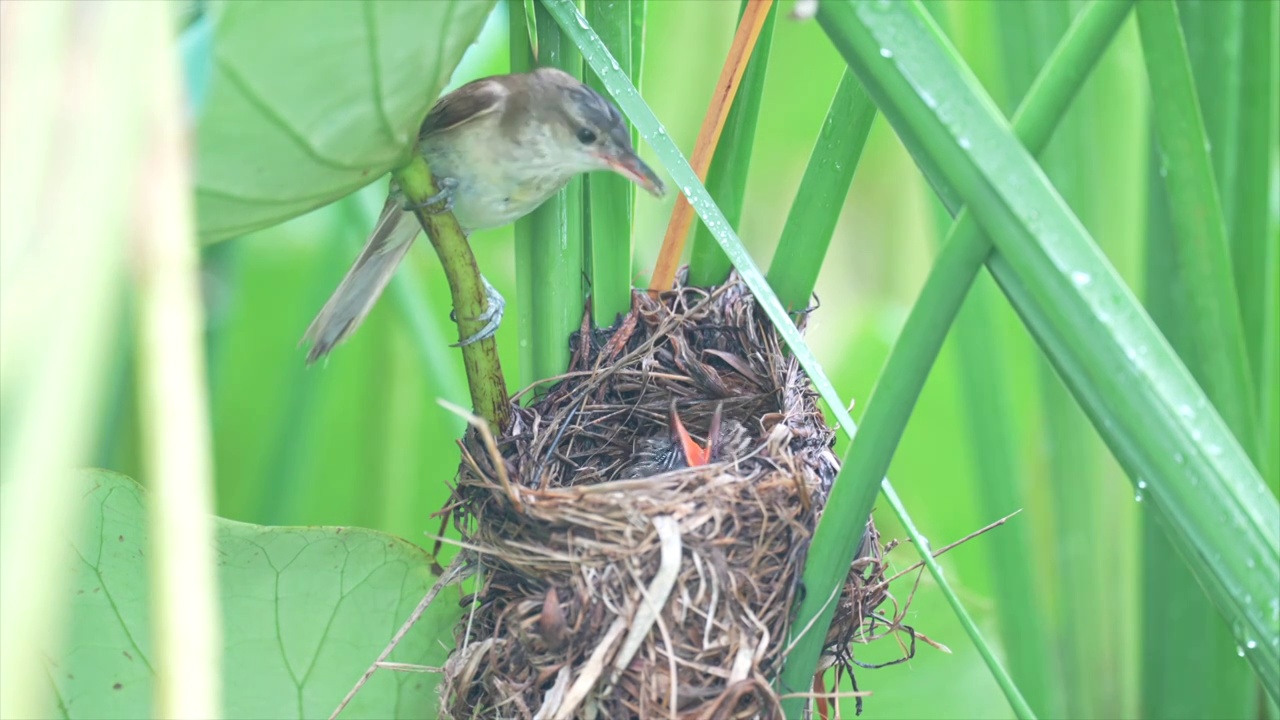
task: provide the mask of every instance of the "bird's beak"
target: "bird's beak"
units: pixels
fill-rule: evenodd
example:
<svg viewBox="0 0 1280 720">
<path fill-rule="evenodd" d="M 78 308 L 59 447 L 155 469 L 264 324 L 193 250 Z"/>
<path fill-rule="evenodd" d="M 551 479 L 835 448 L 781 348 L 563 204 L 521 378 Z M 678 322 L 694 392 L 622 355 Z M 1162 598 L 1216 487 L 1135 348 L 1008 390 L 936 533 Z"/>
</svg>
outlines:
<svg viewBox="0 0 1280 720">
<path fill-rule="evenodd" d="M 615 155 L 608 155 L 603 158 L 611 169 L 632 181 L 656 197 L 661 197 L 665 191 L 664 185 L 651 168 L 646 164 L 631 150 L 621 150 Z"/>
</svg>

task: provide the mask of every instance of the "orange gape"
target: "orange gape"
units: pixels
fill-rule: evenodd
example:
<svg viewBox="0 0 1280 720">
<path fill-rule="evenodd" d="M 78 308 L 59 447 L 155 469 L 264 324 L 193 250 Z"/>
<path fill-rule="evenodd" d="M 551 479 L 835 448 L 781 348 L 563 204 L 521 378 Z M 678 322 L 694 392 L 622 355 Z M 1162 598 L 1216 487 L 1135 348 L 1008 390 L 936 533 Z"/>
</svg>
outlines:
<svg viewBox="0 0 1280 720">
<path fill-rule="evenodd" d="M 708 431 L 707 444 L 705 448 L 696 443 L 686 429 L 675 410 L 674 402 L 671 411 L 672 426 L 679 440 L 688 467 L 694 467 L 709 464 L 712 460 L 716 439 L 719 434 L 721 414 L 721 406 L 717 405 Z"/>
<path fill-rule="evenodd" d="M 674 429 L 678 437 L 688 466 L 692 467 L 704 465 L 709 463 L 713 441 L 709 439 L 707 447 L 704 448 L 694 441 L 677 415 L 673 415 L 673 421 Z"/>
</svg>

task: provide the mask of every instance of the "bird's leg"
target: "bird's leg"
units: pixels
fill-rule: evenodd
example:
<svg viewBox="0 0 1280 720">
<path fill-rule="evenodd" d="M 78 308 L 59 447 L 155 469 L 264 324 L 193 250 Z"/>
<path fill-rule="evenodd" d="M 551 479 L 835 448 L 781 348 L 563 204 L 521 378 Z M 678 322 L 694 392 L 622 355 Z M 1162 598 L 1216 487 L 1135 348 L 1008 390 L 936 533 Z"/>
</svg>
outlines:
<svg viewBox="0 0 1280 720">
<path fill-rule="evenodd" d="M 407 211 L 422 210 L 427 214 L 439 214 L 451 211 L 455 201 L 455 191 L 458 185 L 458 181 L 452 178 L 442 177 L 435 180 L 440 189 L 437 193 L 427 198 L 420 203 L 407 202 L 397 185 L 392 187 L 391 192 L 400 196 L 402 208 Z"/>
<path fill-rule="evenodd" d="M 451 346 L 455 347 L 462 347 L 493 336 L 499 326 L 505 310 L 505 300 L 483 275 L 481 275 L 486 297 L 486 310 L 476 319 L 486 323 L 477 333 Z M 456 310 L 449 316 L 456 322 Z"/>
</svg>

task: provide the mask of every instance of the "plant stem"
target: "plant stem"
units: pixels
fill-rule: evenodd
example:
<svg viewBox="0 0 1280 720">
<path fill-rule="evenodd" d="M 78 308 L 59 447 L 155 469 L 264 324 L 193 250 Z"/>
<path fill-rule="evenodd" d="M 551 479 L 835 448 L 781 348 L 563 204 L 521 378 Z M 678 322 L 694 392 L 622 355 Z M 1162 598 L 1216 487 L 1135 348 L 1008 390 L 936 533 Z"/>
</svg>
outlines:
<svg viewBox="0 0 1280 720">
<path fill-rule="evenodd" d="M 852 72 L 846 68 L 834 95 L 787 218 L 768 272 L 767 278 L 783 305 L 794 313 L 808 306 L 856 169 L 876 114 L 876 108 Z"/>
<path fill-rule="evenodd" d="M 448 280 L 461 338 L 469 337 L 482 329 L 483 323 L 478 319 L 487 308 L 487 298 L 476 261 L 465 235 L 452 213 L 428 214 L 419 209 L 414 211 L 438 255 Z M 496 433 L 505 428 L 510 413 L 510 404 L 494 338 L 489 337 L 461 348 L 474 411 L 488 422 Z M 439 192 L 426 161 L 416 154 L 409 164 L 395 171 L 394 175 L 408 201 L 419 205 Z"/>
<path fill-rule="evenodd" d="M 862 431 L 854 436 L 815 536 L 803 579 L 807 592 L 798 613 L 797 626 L 803 627 L 815 615 L 821 615 L 808 637 L 797 643 L 782 674 L 783 689 L 802 687 L 813 672 L 834 608 L 822 606 L 832 589 L 845 578 L 859 538 L 840 520 L 869 514 L 875 494 L 866 481 L 883 476 L 940 347 L 983 261 L 991 254 L 991 244 L 968 211 L 961 211 L 887 362 L 868 404 Z M 1015 131 L 1028 148 L 1035 152 L 1044 146 L 1061 116 L 1128 11 L 1128 4 L 1099 2 L 1087 6 L 1042 71 L 1013 120 Z M 1033 717 L 1033 712 L 1000 663 L 977 643 L 1018 717 Z M 799 712 L 799 702 L 783 706 L 788 716 Z M 819 20 L 825 22 L 828 6 L 821 6 Z M 964 625 L 972 634 L 977 628 L 970 623 Z"/>
</svg>

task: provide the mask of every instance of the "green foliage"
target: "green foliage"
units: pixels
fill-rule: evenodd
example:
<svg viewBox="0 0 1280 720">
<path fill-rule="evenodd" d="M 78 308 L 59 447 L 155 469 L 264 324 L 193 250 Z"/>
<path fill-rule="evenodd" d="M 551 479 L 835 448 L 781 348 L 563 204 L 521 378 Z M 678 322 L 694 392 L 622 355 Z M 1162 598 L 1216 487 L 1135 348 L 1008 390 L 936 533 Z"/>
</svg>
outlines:
<svg viewBox="0 0 1280 720">
<path fill-rule="evenodd" d="M 963 197 L 986 228 L 1007 267 L 992 265 L 1008 294 L 1094 421 L 1109 433 L 1107 439 L 1142 493 L 1146 489 L 1174 532 L 1186 558 L 1228 622 L 1266 684 L 1280 670 L 1268 645 L 1280 630 L 1251 599 L 1270 594 L 1265 585 L 1280 573 L 1276 544 L 1277 505 L 1234 439 L 1102 256 L 998 118 L 991 102 L 974 91 L 978 84 L 937 39 L 937 32 L 920 6 L 908 4 L 835 3 L 822 5 L 818 18 L 903 138 L 944 199 Z M 819 613 L 824 579 L 844 576 L 829 569 L 806 574 L 806 586 L 820 597 L 800 620 Z M 1246 550 L 1220 562 L 1204 562 L 1207 547 L 1227 548 L 1244 533 Z M 1221 518 L 1231 518 L 1237 532 L 1223 532 Z M 1116 367 L 1125 368 L 1126 383 L 1117 384 Z M 808 666 L 803 664 L 793 677 L 802 678 Z M 824 536 L 825 516 L 814 545 Z M 1264 567 L 1261 573 L 1249 573 L 1245 567 Z"/>
<path fill-rule="evenodd" d="M 333 2 L 313 4 L 258 1 L 217 4 L 210 8 L 212 66 L 198 121 L 196 194 L 200 236 L 210 240 L 223 239 L 275 224 L 348 195 L 405 162 L 423 118 L 491 10 L 494 0 L 475 2 Z"/>
<path fill-rule="evenodd" d="M 225 713 L 228 718 L 314 718 L 330 714 L 434 583 L 429 555 L 399 538 L 372 531 L 331 527 L 269 527 L 219 520 L 216 532 L 220 593 L 224 632 Z M 49 647 L 48 676 L 58 699 L 59 718 L 121 718 L 150 716 L 155 672 L 150 641 L 148 539 L 144 492 L 130 479 L 113 473 L 97 471 L 81 474 L 84 522 L 69 572 L 72 612 L 64 647 Z M 436 676 L 385 671 L 377 672 L 346 709 L 344 717 L 434 717 Z M 391 661 L 431 665 L 443 663 L 460 610 L 455 602 L 435 603 L 392 654 Z"/>
<path fill-rule="evenodd" d="M 853 430 L 845 402 L 855 398 L 864 426 L 850 449 L 841 493 L 856 472 L 868 506 L 886 474 L 899 489 L 874 511 L 885 538 L 927 535 L 935 548 L 1021 507 L 1011 523 L 938 559 L 946 585 L 926 574 L 912 600 L 910 622 L 956 654 L 920 647 L 912 662 L 857 674 L 876 717 L 1010 717 L 1017 692 L 1042 716 L 1240 715 L 1257 687 L 1217 614 L 1235 607 L 1246 631 L 1239 649 L 1264 672 L 1276 573 L 1275 502 L 1226 430 L 1168 348 L 1202 380 L 1191 332 L 1227 330 L 1171 294 L 1239 312 L 1260 450 L 1253 460 L 1274 489 L 1280 486 L 1280 320 L 1280 235 L 1276 210 L 1276 5 L 1270 2 L 1178 2 L 1205 138 L 1171 137 L 1186 149 L 1210 140 L 1184 195 L 1184 208 L 1204 208 L 1216 186 L 1224 237 L 1236 301 L 1223 291 L 1221 251 L 1193 291 L 1174 275 L 1179 249 L 1167 210 L 1136 22 L 1061 60 L 1055 93 L 1082 85 L 1075 107 L 1034 101 L 1032 80 L 1069 22 L 1124 10 L 1113 2 L 927 2 L 956 49 L 937 42 L 930 21 L 875 26 L 917 12 L 914 4 L 823 0 L 823 22 L 778 21 L 762 83 L 743 98 L 758 105 L 750 163 L 717 210 L 679 167 L 679 149 L 689 153 L 732 33 L 739 2 L 597 3 L 577 3 L 643 94 L 618 103 L 635 121 L 653 111 L 637 150 L 668 165 L 675 191 L 687 185 L 713 222 L 740 207 L 733 249 L 740 268 L 768 261 L 780 311 L 804 306 L 815 288 L 823 306 L 808 317 L 806 366 L 817 369 L 837 422 Z M 468 399 L 442 270 L 424 241 L 408 258 L 364 327 L 323 365 L 305 369 L 296 341 L 354 258 L 386 193 L 378 178 L 403 161 L 414 125 L 443 89 L 529 61 L 528 38 L 562 31 L 538 1 L 496 3 L 201 3 L 182 36 L 197 141 L 200 229 L 206 241 L 266 228 L 203 250 L 209 379 L 219 515 L 274 526 L 364 526 L 428 544 L 458 464 L 462 421 L 435 403 Z M 326 608 L 287 605 L 294 633 L 249 646 L 274 609 L 247 601 L 257 571 L 223 568 L 227 647 L 227 715 L 327 715 L 429 585 L 419 551 L 375 532 L 342 530 L 344 560 L 354 538 L 387 541 L 409 584 L 344 600 L 332 630 L 359 641 L 340 658 L 307 641 Z M 561 265 L 554 311 L 533 292 L 549 275 L 531 271 L 536 239 L 503 228 L 470 238 L 481 270 L 513 304 L 497 340 L 513 388 L 554 372 L 581 317 L 584 273 L 599 298 L 598 325 L 622 304 L 622 270 L 644 279 L 675 196 L 623 201 L 630 214 L 602 210 L 595 187 L 633 188 L 597 173 L 579 210 L 589 254 Z M 148 645 L 144 527 L 131 481 L 93 474 L 113 495 L 79 500 L 121 512 L 88 514 L 80 555 L 102 546 L 108 582 L 75 587 L 126 587 L 134 600 L 104 612 L 98 597 L 76 596 L 69 631 L 76 653 L 50 648 L 64 716 L 148 714 L 152 675 L 121 652 Z M 4 461 L 19 447 L 81 447 L 75 433 L 32 446 L 16 430 L 33 404 L 11 384 L 15 347 L 15 311 L 50 326 L 69 312 L 43 295 L 15 295 L 9 242 L 36 226 L 57 165 L 28 159 L 64 126 L 35 113 L 6 115 L 34 129 L 0 155 L 4 171 Z M 71 414 L 97 426 L 95 463 L 139 477 L 132 328 L 112 300 L 76 323 L 119 336 L 119 351 L 76 352 L 84 371 L 107 382 L 106 407 Z M 335 563 L 336 529 L 260 528 L 220 521 L 220 547 L 239 553 L 247 534 L 277 550 L 291 541 Z M 396 694 L 417 699 L 434 677 L 379 672 L 351 716 L 431 715 L 430 705 L 394 706 Z M 98 206 L 129 207 L 111 192 L 77 191 L 76 231 L 57 230 L 82 248 L 111 250 L 94 232 L 114 226 Z M 102 112 L 80 157 L 126 156 L 113 126 L 137 115 Z M 823 30 L 840 14 L 876 29 L 875 42 L 834 45 Z M 443 654 L 424 634 L 450 635 L 450 601 L 425 618 L 413 652 Z M 1215 578 L 1185 571 L 1186 555 L 1207 557 L 1240 588 L 1205 597 Z M 1145 301 L 1164 338 L 1153 332 L 1101 255 Z M 1023 154 L 994 109 L 1019 106 L 1045 113 L 1012 122 Z M 861 662 L 899 658 L 892 642 L 854 648 Z M 999 686 L 984 656 L 1004 658 L 1017 689 Z M 567 62 L 565 39 L 537 48 L 543 61 Z M 84 162 L 133 178 L 142 164 Z M 349 613 L 355 600 L 381 603 L 368 621 Z M 288 673 L 312 660 L 328 682 Z M 853 50 L 864 68 L 855 78 L 840 52 Z M 542 262 L 561 262 L 555 229 Z M 628 243 L 608 242 L 624 223 L 634 229 Z M 1184 103 L 1166 122 L 1195 123 Z M 914 560 L 909 546 L 893 552 L 896 567 Z M 48 56 L 83 45 L 42 43 Z M 97 578 L 77 558 L 75 581 Z M 909 82 L 882 74 L 902 62 Z M 128 85 L 105 85 L 128 104 Z M 974 274 L 984 260 L 996 284 Z M 894 515 L 909 506 L 916 529 Z M 964 641 L 979 628 L 993 643 Z M 6 535 L 5 572 L 16 551 Z M 103 272 L 125 283 L 114 262 Z"/>
</svg>

